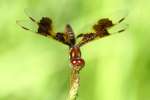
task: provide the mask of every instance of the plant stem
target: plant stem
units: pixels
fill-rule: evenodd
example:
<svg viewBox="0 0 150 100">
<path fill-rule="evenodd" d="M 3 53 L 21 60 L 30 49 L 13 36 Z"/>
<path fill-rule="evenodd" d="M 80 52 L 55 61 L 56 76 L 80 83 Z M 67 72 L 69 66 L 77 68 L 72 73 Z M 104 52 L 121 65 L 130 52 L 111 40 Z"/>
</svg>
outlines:
<svg viewBox="0 0 150 100">
<path fill-rule="evenodd" d="M 71 78 L 70 87 L 68 100 L 76 100 L 77 96 L 80 83 L 80 81 L 79 70 L 76 70 L 72 69 L 71 72 Z"/>
</svg>

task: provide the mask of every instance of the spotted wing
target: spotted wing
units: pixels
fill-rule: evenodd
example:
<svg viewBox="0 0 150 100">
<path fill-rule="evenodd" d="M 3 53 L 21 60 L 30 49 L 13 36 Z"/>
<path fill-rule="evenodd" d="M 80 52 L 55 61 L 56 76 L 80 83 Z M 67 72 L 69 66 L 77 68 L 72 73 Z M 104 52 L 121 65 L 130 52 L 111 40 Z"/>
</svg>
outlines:
<svg viewBox="0 0 150 100">
<path fill-rule="evenodd" d="M 118 25 L 126 18 L 124 17 L 120 19 L 115 23 L 111 20 L 109 18 L 105 18 L 98 20 L 99 21 L 95 24 L 94 24 L 92 28 L 93 28 L 94 32 L 89 33 L 85 34 L 79 34 L 77 37 L 77 39 L 81 39 L 80 40 L 77 45 L 80 46 L 81 46 L 87 43 L 96 39 L 105 37 L 115 33 L 119 33 L 125 31 L 126 27 L 123 27 L 125 26 L 119 28 L 112 31 L 108 31 L 111 29 L 116 26 L 120 26 Z"/>
<path fill-rule="evenodd" d="M 64 44 L 69 45 L 68 42 L 66 42 L 65 34 L 62 32 L 54 32 L 53 28 L 52 21 L 49 17 L 43 17 L 38 21 L 34 18 L 32 16 L 29 12 L 25 10 L 26 15 L 27 15 L 30 20 L 26 21 L 21 20 L 17 21 L 17 24 L 23 28 L 24 29 L 38 34 L 42 35 L 46 37 L 50 37 L 58 41 L 63 43 Z"/>
</svg>

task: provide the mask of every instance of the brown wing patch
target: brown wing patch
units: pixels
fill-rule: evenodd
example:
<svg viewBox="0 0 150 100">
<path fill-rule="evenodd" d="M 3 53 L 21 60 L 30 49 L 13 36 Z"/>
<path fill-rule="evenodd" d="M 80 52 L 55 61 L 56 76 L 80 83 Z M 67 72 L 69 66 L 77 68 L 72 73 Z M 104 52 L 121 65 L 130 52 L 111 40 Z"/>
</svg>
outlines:
<svg viewBox="0 0 150 100">
<path fill-rule="evenodd" d="M 80 42 L 77 44 L 79 47 L 85 44 L 86 43 L 87 43 L 95 39 L 97 36 L 95 33 L 89 33 L 85 34 L 80 34 L 76 37 L 79 38 L 81 38 Z"/>
<path fill-rule="evenodd" d="M 101 37 L 109 35 L 108 30 L 107 32 L 107 28 L 109 28 L 113 26 L 114 25 L 111 20 L 110 20 L 107 18 L 102 18 L 104 19 L 100 19 L 97 23 L 98 24 L 93 25 L 93 29 L 94 29 L 97 35 Z"/>
<path fill-rule="evenodd" d="M 42 17 L 42 18 L 38 24 L 39 25 L 38 32 L 39 33 L 42 35 L 46 36 L 51 35 L 52 35 L 52 20 L 50 18 L 46 17 Z"/>
</svg>

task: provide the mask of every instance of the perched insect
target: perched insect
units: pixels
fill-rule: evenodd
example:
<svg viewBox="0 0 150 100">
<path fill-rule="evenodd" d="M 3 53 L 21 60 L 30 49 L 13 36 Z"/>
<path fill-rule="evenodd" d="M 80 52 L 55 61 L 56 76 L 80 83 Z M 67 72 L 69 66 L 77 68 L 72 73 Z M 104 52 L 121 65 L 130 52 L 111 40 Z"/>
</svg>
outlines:
<svg viewBox="0 0 150 100">
<path fill-rule="evenodd" d="M 84 67 L 85 63 L 81 56 L 81 54 L 80 47 L 87 43 L 96 39 L 97 39 L 111 35 L 111 34 L 108 30 L 114 26 L 115 26 L 121 23 L 125 18 L 125 17 L 120 18 L 115 24 L 112 20 L 111 20 L 108 18 L 103 18 L 99 20 L 98 21 L 94 26 L 93 24 L 93 30 L 95 31 L 83 34 L 79 34 L 78 36 L 75 36 L 75 34 L 71 26 L 72 25 L 67 24 L 65 27 L 64 32 L 55 32 L 53 29 L 52 24 L 52 20 L 48 17 L 43 17 L 38 21 L 37 21 L 31 16 L 27 14 L 30 20 L 35 24 L 36 28 L 34 30 L 29 27 L 22 21 L 17 21 L 17 24 L 23 28 L 23 29 L 31 31 L 44 36 L 46 37 L 50 37 L 68 46 L 69 46 L 70 54 L 70 63 L 71 63 L 73 67 L 72 68 L 77 71 L 81 70 Z M 125 31 L 126 28 L 117 29 L 119 30 L 114 33 L 119 33 Z M 78 43 L 77 40 L 77 39 L 80 39 Z"/>
</svg>

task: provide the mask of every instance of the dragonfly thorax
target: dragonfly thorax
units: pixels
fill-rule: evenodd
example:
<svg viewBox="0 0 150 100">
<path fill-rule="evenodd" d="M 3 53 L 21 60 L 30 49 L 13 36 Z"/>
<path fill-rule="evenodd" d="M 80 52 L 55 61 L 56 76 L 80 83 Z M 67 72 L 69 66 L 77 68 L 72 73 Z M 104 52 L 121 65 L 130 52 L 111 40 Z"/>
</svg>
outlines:
<svg viewBox="0 0 150 100">
<path fill-rule="evenodd" d="M 70 48 L 70 63 L 72 64 L 73 68 L 73 69 L 78 70 L 80 70 L 82 67 L 83 69 L 83 67 L 85 63 L 83 59 L 81 57 L 81 52 L 79 47 L 78 46 L 74 46 Z"/>
</svg>

